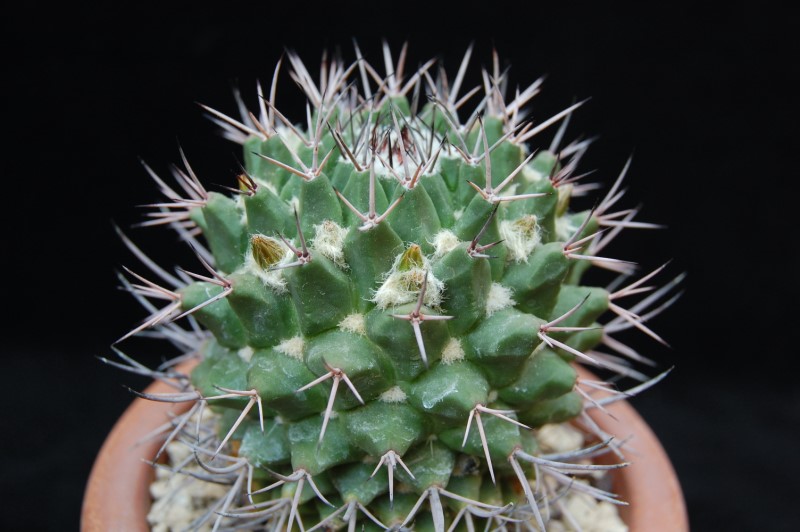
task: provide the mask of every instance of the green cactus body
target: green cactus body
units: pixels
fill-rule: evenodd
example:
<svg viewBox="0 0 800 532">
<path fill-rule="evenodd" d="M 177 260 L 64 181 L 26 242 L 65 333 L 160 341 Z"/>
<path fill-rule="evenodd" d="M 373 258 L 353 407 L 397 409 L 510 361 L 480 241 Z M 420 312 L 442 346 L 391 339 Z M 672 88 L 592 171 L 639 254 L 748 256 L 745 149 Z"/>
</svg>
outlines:
<svg viewBox="0 0 800 532">
<path fill-rule="evenodd" d="M 602 289 L 580 285 L 580 275 L 593 260 L 594 233 L 608 212 L 569 212 L 570 178 L 560 173 L 584 148 L 542 149 L 530 158 L 525 126 L 516 122 L 516 109 L 527 101 L 526 92 L 504 104 L 492 93 L 486 94 L 483 119 L 459 123 L 453 97 L 444 94 L 421 108 L 392 80 L 363 105 L 349 96 L 340 66 L 330 71 L 326 91 L 316 88 L 292 55 L 297 78 L 314 105 L 310 132 L 288 127 L 269 108 L 256 125 L 250 117 L 226 129 L 243 147 L 245 171 L 239 196 L 208 193 L 202 201 L 186 206 L 187 219 L 196 220 L 213 256 L 214 273 L 176 291 L 181 310 L 191 312 L 211 333 L 198 349 L 202 360 L 191 382 L 215 410 L 239 412 L 250 406 L 243 423 L 227 442 L 258 472 L 259 485 L 279 484 L 262 496 L 263 526 L 303 526 L 412 527 L 441 531 L 468 513 L 473 522 L 490 522 L 500 515 L 523 518 L 538 528 L 545 518 L 520 484 L 536 475 L 522 457 L 536 452 L 535 427 L 576 417 L 586 405 L 576 390 L 576 372 L 568 362 L 595 349 L 605 338 L 599 321 L 616 296 Z"/>
</svg>

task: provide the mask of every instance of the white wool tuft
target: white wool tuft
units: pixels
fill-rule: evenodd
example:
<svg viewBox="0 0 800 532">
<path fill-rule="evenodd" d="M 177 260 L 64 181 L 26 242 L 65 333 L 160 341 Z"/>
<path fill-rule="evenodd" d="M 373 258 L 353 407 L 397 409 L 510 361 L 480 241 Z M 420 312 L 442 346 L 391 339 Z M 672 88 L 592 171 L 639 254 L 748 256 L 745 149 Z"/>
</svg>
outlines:
<svg viewBox="0 0 800 532">
<path fill-rule="evenodd" d="M 512 298 L 513 294 L 513 290 L 498 283 L 492 283 L 487 299 L 486 306 L 486 315 L 490 316 L 496 312 L 504 309 L 513 307 L 517 302 Z"/>
<path fill-rule="evenodd" d="M 463 348 L 462 348 L 460 339 L 455 338 L 451 338 L 443 350 L 441 356 L 441 363 L 445 365 L 449 365 L 453 363 L 465 359 L 465 354 Z"/>
<path fill-rule="evenodd" d="M 430 265 L 427 259 L 423 256 L 423 267 L 410 269 L 405 271 L 398 271 L 398 266 L 403 255 L 401 253 L 396 259 L 389 273 L 382 284 L 375 293 L 372 300 L 381 310 L 394 306 L 398 306 L 406 303 L 415 302 L 418 298 L 427 271 L 427 287 L 423 303 L 428 307 L 437 308 L 441 304 L 444 287 L 444 283 L 436 278 L 430 270 Z"/>
<path fill-rule="evenodd" d="M 246 346 L 238 350 L 237 354 L 242 360 L 246 362 L 250 362 L 254 353 L 254 349 L 250 346 Z"/>
<path fill-rule="evenodd" d="M 460 241 L 456 235 L 450 231 L 445 229 L 440 231 L 433 237 L 433 241 L 431 243 L 434 247 L 434 258 L 441 258 L 453 249 L 458 246 Z"/>
<path fill-rule="evenodd" d="M 403 390 L 399 386 L 395 386 L 384 392 L 379 396 L 379 400 L 386 403 L 401 403 L 406 401 L 407 396 Z"/>
<path fill-rule="evenodd" d="M 338 328 L 343 331 L 366 336 L 366 326 L 364 314 L 354 313 L 347 316 L 338 324 Z"/>
<path fill-rule="evenodd" d="M 304 339 L 300 335 L 283 341 L 279 345 L 275 347 L 275 350 L 285 355 L 299 360 L 303 360 Z"/>
<path fill-rule="evenodd" d="M 539 243 L 541 239 L 539 226 L 536 222 L 536 216 L 530 215 L 514 221 L 505 220 L 500 222 L 499 228 L 499 232 L 504 244 L 508 251 L 508 259 L 513 260 L 518 263 L 523 262 L 527 263 L 528 257 Z"/>
<path fill-rule="evenodd" d="M 331 220 L 325 220 L 320 224 L 314 225 L 315 235 L 311 243 L 311 247 L 343 269 L 347 268 L 343 251 L 344 241 L 349 229 L 343 228 Z"/>
</svg>

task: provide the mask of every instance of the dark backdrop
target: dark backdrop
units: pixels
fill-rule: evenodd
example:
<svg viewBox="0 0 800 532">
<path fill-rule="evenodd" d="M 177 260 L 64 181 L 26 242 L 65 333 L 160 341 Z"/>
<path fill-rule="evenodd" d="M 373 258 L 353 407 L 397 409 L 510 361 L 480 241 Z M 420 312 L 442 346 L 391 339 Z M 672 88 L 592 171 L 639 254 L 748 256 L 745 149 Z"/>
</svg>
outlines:
<svg viewBox="0 0 800 532">
<path fill-rule="evenodd" d="M 131 397 L 122 384 L 143 388 L 144 381 L 102 365 L 93 357 L 110 355 L 109 344 L 142 318 L 142 311 L 116 288 L 115 269 L 136 263 L 114 236 L 112 220 L 127 228 L 142 215 L 134 206 L 158 199 L 155 189 L 136 160 L 140 155 L 161 172 L 178 159 L 179 142 L 206 185 L 232 182 L 239 150 L 219 137 L 194 102 L 201 102 L 234 113 L 230 87 L 240 85 L 249 103 L 255 104 L 255 79 L 268 80 L 284 44 L 296 50 L 311 65 L 316 65 L 322 48 L 341 46 L 345 57 L 352 58 L 350 39 L 356 36 L 369 59 L 380 63 L 379 40 L 385 35 L 395 51 L 408 38 L 412 65 L 438 54 L 452 73 L 470 41 L 477 43 L 473 65 L 488 64 L 494 45 L 520 85 L 547 73 L 544 92 L 533 101 L 534 116 L 543 119 L 579 98 L 593 97 L 572 120 L 572 134 L 600 135 L 583 167 L 608 184 L 633 152 L 627 206 L 643 203 L 642 219 L 669 225 L 668 231 L 627 234 L 613 250 L 653 268 L 672 256 L 671 273 L 688 272 L 685 297 L 652 325 L 674 346 L 670 351 L 636 334 L 626 338 L 674 372 L 660 386 L 634 401 L 663 441 L 681 478 L 694 530 L 790 530 L 791 484 L 796 478 L 800 396 L 787 368 L 797 355 L 788 342 L 797 313 L 796 209 L 789 207 L 787 186 L 795 181 L 795 54 L 785 36 L 787 15 L 760 3 L 730 2 L 719 11 L 676 2 L 614 9 L 547 2 L 524 11 L 494 2 L 436 10 L 403 2 L 372 2 L 363 8 L 332 1 L 319 9 L 299 2 L 263 3 L 260 8 L 144 7 L 111 7 L 54 9 L 36 5 L 4 17 L 3 71 L 5 150 L 2 158 L 3 388 L 11 403 L 2 439 L 2 522 L 5 530 L 59 530 L 77 526 L 82 491 L 95 451 Z M 165 264 L 195 264 L 166 231 L 131 230 L 138 243 Z M 303 101 L 285 75 L 278 105 L 294 119 L 301 120 Z M 133 342 L 125 350 L 152 364 L 167 354 L 159 345 Z"/>
</svg>

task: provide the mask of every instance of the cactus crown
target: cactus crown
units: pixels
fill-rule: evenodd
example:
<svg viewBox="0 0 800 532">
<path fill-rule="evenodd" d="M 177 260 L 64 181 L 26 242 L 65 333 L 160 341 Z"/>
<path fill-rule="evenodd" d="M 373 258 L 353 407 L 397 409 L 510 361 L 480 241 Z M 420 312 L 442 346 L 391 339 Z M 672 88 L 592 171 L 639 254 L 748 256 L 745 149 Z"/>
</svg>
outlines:
<svg viewBox="0 0 800 532">
<path fill-rule="evenodd" d="M 539 92 L 541 80 L 512 92 L 496 58 L 478 88 L 462 91 L 471 48 L 452 80 L 429 61 L 407 76 L 404 47 L 396 64 L 384 46 L 385 76 L 360 56 L 351 64 L 324 59 L 317 82 L 297 56 L 288 52 L 289 74 L 308 99 L 305 127 L 294 124 L 275 107 L 279 62 L 269 91 L 258 87 L 258 109 L 236 119 L 205 107 L 227 138 L 243 146 L 244 165 L 231 194 L 207 192 L 184 156 L 173 186 L 146 168 L 167 199 L 154 207 L 144 225 L 170 225 L 195 249 L 203 273 L 169 273 L 158 267 L 124 236 L 124 240 L 160 280 L 156 283 L 132 272 L 124 283 L 152 315 L 122 338 L 148 331 L 187 349 L 200 360 L 188 380 L 168 367 L 148 372 L 181 388 L 174 394 L 147 396 L 156 400 L 193 403 L 188 412 L 174 419 L 168 442 L 184 435 L 203 469 L 193 475 L 229 485 L 216 503 L 194 523 L 279 529 L 326 528 L 469 529 L 481 522 L 490 528 L 520 521 L 542 530 L 550 514 L 567 511 L 557 503 L 564 490 L 578 490 L 604 501 L 619 502 L 611 493 L 574 480 L 572 476 L 625 465 L 593 466 L 576 463 L 604 446 L 621 456 L 622 445 L 598 432 L 601 443 L 557 457 L 541 453 L 535 428 L 569 420 L 626 395 L 618 391 L 600 401 L 591 395 L 602 384 L 578 380 L 571 362 L 590 363 L 645 382 L 633 392 L 652 384 L 621 357 L 642 358 L 610 335 L 633 326 L 662 342 L 643 322 L 666 307 L 660 303 L 679 278 L 656 290 L 643 285 L 661 269 L 612 289 L 581 285 L 581 277 L 591 265 L 631 276 L 634 264 L 601 256 L 604 249 L 625 227 L 653 227 L 633 220 L 637 209 L 616 209 L 627 164 L 607 194 L 589 211 L 570 211 L 570 201 L 595 187 L 580 182 L 576 167 L 591 141 L 563 142 L 569 118 L 580 102 L 539 123 L 526 118 L 526 104 Z M 206 404 L 219 414 L 219 433 L 190 431 L 189 416 L 201 415 Z M 548 146 L 530 150 L 526 143 L 551 126 L 557 130 Z M 648 290 L 652 292 L 628 311 L 617 300 Z M 175 320 L 187 316 L 192 327 L 184 330 Z M 148 300 L 167 300 L 160 309 Z"/>
</svg>

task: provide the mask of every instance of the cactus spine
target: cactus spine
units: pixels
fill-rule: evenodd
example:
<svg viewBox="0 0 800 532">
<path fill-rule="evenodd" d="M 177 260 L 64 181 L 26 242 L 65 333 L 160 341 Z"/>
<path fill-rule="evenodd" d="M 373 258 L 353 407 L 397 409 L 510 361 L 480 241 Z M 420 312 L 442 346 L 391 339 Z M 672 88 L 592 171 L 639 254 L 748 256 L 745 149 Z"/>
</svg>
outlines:
<svg viewBox="0 0 800 532">
<path fill-rule="evenodd" d="M 578 381 L 572 362 L 589 363 L 641 380 L 647 379 L 618 356 L 641 357 L 610 335 L 633 326 L 662 341 L 644 322 L 665 307 L 659 303 L 680 279 L 652 292 L 628 311 L 617 301 L 653 288 L 642 286 L 661 269 L 612 290 L 580 284 L 582 275 L 591 265 L 631 276 L 633 263 L 603 257 L 601 252 L 623 227 L 651 227 L 633 220 L 636 209 L 614 210 L 627 167 L 593 210 L 570 211 L 571 199 L 593 188 L 580 183 L 576 168 L 590 141 L 561 144 L 575 104 L 540 124 L 526 119 L 524 106 L 539 91 L 540 81 L 510 94 L 497 62 L 476 91 L 461 92 L 470 49 L 453 80 L 431 74 L 432 60 L 407 77 L 403 57 L 395 64 L 385 46 L 385 78 L 360 56 L 352 65 L 324 60 L 318 84 L 297 56 L 288 53 L 292 77 L 308 98 L 306 126 L 296 126 L 274 107 L 279 65 L 268 93 L 259 86 L 258 110 L 235 119 L 205 108 L 229 139 L 243 146 L 244 165 L 232 195 L 206 191 L 185 158 L 172 186 L 147 168 L 168 200 L 155 207 L 145 225 L 170 225 L 196 250 L 203 273 L 169 274 L 144 256 L 126 237 L 125 241 L 161 281 L 157 283 L 132 272 L 125 284 L 153 314 L 123 338 L 148 330 L 193 352 L 200 361 L 187 380 L 164 368 L 149 374 L 178 384 L 178 392 L 149 399 L 193 403 L 190 411 L 174 420 L 170 440 L 187 433 L 204 477 L 231 486 L 213 508 L 194 523 L 273 529 L 331 528 L 449 530 L 523 522 L 542 531 L 561 490 L 580 489 L 601 500 L 621 503 L 612 494 L 573 480 L 573 476 L 616 467 L 576 463 L 606 445 L 621 456 L 621 445 L 598 433 L 601 443 L 563 456 L 542 456 L 533 428 L 570 420 L 599 405 L 589 394 L 598 384 Z M 187 421 L 207 404 L 221 415 L 219 434 L 193 433 Z M 526 143 L 551 126 L 557 131 L 548 147 L 532 150 Z M 175 320 L 187 316 L 205 328 L 181 328 Z M 618 354 L 604 354 L 596 349 L 604 345 Z M 168 300 L 158 309 L 148 299 Z M 470 112 L 464 103 L 478 101 Z"/>
</svg>

